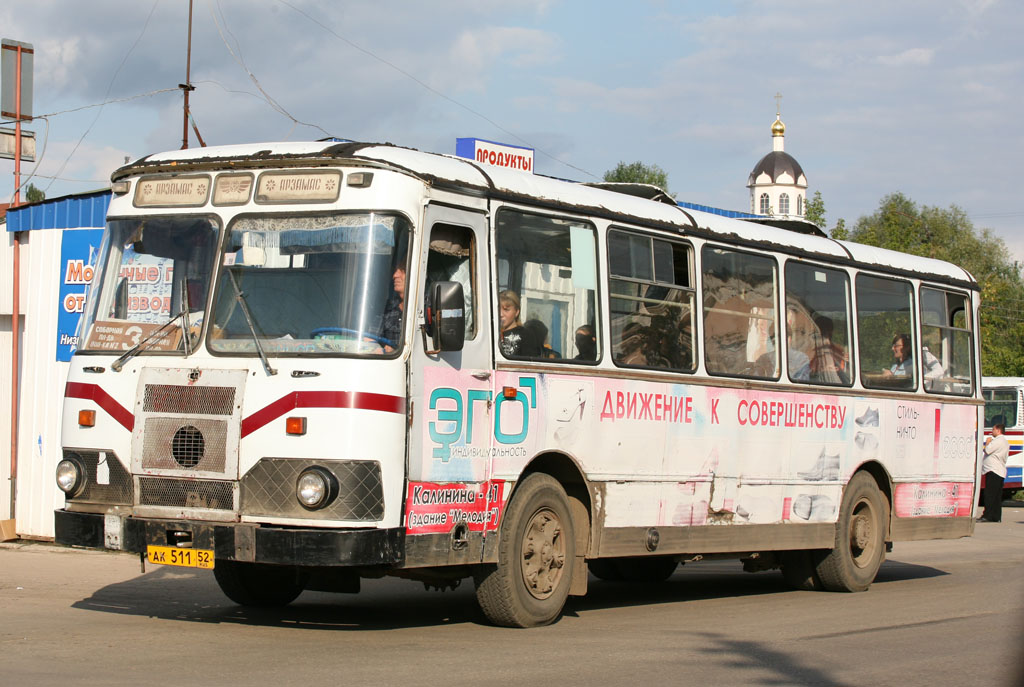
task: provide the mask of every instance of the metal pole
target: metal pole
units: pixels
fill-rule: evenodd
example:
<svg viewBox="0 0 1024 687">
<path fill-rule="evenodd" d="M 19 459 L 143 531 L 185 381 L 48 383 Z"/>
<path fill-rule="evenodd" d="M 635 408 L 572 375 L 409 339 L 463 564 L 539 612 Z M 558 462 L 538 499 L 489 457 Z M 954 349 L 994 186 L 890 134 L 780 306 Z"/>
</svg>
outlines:
<svg viewBox="0 0 1024 687">
<path fill-rule="evenodd" d="M 18 434 L 20 351 L 19 341 L 20 329 L 20 248 L 19 232 L 15 231 L 13 237 L 13 273 L 12 340 L 12 357 L 11 426 L 11 457 L 10 478 L 11 482 L 10 519 L 16 519 Z M 15 134 L 15 150 L 14 154 L 15 166 L 15 190 L 12 207 L 20 206 L 21 111 L 22 67 L 22 45 L 16 47 Z"/>
<path fill-rule="evenodd" d="M 189 92 L 195 88 L 190 85 L 190 68 L 192 25 L 193 0 L 189 0 L 188 31 L 186 69 L 186 76 L 185 83 L 178 85 L 183 89 L 184 95 L 183 128 L 183 142 L 182 149 L 189 148 L 188 133 L 189 103 Z"/>
</svg>

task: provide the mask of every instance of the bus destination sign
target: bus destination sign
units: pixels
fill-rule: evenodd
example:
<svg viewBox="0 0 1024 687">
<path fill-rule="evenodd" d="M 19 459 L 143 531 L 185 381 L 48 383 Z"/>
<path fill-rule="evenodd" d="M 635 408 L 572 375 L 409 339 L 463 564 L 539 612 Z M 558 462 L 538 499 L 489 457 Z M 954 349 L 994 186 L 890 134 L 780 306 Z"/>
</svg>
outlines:
<svg viewBox="0 0 1024 687">
<path fill-rule="evenodd" d="M 160 177 L 144 177 L 137 183 L 134 201 L 135 207 L 197 207 L 205 204 L 209 195 L 210 181 L 208 175 L 192 175 L 190 176 Z"/>
</svg>

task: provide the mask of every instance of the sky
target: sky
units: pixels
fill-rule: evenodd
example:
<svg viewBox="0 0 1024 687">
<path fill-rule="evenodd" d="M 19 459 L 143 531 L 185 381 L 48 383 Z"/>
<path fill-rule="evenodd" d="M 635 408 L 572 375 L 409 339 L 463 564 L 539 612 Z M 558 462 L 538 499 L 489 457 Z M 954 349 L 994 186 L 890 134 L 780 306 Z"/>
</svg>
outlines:
<svg viewBox="0 0 1024 687">
<path fill-rule="evenodd" d="M 830 228 L 842 217 L 848 226 L 877 209 L 883 197 L 898 190 L 920 205 L 960 207 L 975 224 L 1004 239 L 1012 258 L 1024 263 L 1024 211 L 1015 173 L 1024 162 L 1024 51 L 1024 4 L 1007 0 L 716 1 L 495 0 L 193 0 L 190 105 L 195 124 L 207 145 L 324 138 L 385 142 L 440 153 L 454 153 L 457 137 L 473 137 L 535 148 L 537 173 L 593 182 L 621 161 L 656 164 L 668 173 L 669 187 L 678 200 L 749 211 L 748 174 L 771 146 L 778 92 L 786 130 L 785 150 L 799 160 L 812 194 L 821 191 Z M 39 163 L 23 163 L 22 174 L 51 198 L 101 188 L 127 159 L 181 147 L 189 1 L 185 0 L 35 0 L 0 5 L 0 37 L 33 44 L 33 111 Z M 0 159 L 0 200 L 9 201 L 14 190 L 13 161 Z"/>
</svg>

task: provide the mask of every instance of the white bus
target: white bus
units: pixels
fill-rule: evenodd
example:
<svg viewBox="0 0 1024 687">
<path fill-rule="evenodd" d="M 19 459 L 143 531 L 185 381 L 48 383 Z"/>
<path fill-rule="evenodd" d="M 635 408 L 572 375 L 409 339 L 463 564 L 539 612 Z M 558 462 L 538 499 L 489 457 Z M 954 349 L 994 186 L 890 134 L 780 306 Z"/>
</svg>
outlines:
<svg viewBox="0 0 1024 687">
<path fill-rule="evenodd" d="M 984 419 L 985 437 L 989 436 L 993 425 L 1001 422 L 1005 427 L 1005 434 L 1009 447 L 1006 477 L 1004 481 L 1004 498 L 1012 498 L 1015 493 L 1022 489 L 1022 467 L 1024 467 L 1024 377 L 983 377 L 982 381 L 985 404 L 985 414 Z"/>
<path fill-rule="evenodd" d="M 589 572 L 603 579 L 662 581 L 681 563 L 714 555 L 741 558 L 750 571 L 777 569 L 799 589 L 867 590 L 893 541 L 971 535 L 983 403 L 978 378 L 978 286 L 956 265 L 679 208 L 675 203 L 387 145 L 316 142 L 214 147 L 151 155 L 114 172 L 107 227 L 65 393 L 63 457 L 55 471 L 67 505 L 55 513 L 57 543 L 140 553 L 149 562 L 210 568 L 227 597 L 242 605 L 286 605 L 305 589 L 357 592 L 361 578 L 395 575 L 443 588 L 473 577 L 483 613 L 497 625 L 534 626 L 555 620 L 569 595 L 585 594 Z"/>
</svg>

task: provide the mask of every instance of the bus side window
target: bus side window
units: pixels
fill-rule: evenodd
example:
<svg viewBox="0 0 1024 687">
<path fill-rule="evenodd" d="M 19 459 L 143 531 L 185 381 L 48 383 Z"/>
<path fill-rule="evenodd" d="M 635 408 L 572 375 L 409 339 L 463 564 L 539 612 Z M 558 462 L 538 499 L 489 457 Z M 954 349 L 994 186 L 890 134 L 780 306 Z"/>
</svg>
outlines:
<svg viewBox="0 0 1024 687">
<path fill-rule="evenodd" d="M 930 392 L 966 395 L 971 393 L 973 389 L 971 354 L 973 347 L 972 334 L 969 324 L 969 301 L 966 295 L 933 288 L 922 287 L 920 293 L 922 343 L 919 353 L 921 357 L 925 390 Z"/>
<path fill-rule="evenodd" d="M 913 289 L 910 283 L 900 280 L 879 277 L 861 273 L 856 280 L 857 303 L 858 353 L 862 384 L 869 388 L 913 390 L 917 389 L 917 367 L 914 353 L 916 345 L 913 322 Z"/>
<path fill-rule="evenodd" d="M 573 219 L 555 217 L 502 208 L 496 215 L 496 239 L 498 308 L 495 314 L 498 349 L 505 358 L 575 362 L 594 362 L 599 358 L 600 342 L 597 338 L 597 264 L 596 235 L 593 225 Z"/>
<path fill-rule="evenodd" d="M 424 281 L 424 302 L 426 308 L 431 308 L 432 284 L 441 281 L 454 281 L 462 284 L 465 300 L 465 339 L 472 339 L 476 336 L 475 297 L 473 286 L 475 282 L 474 243 L 472 230 L 466 227 L 439 223 L 432 226 L 426 266 L 426 277 Z M 427 332 L 431 333 L 431 324 L 427 322 Z"/>
<path fill-rule="evenodd" d="M 705 367 L 711 374 L 777 379 L 779 370 L 779 353 L 776 335 L 778 329 L 776 264 L 772 258 L 729 250 L 707 245 L 702 250 Z"/>
<path fill-rule="evenodd" d="M 851 339 L 849 309 L 849 278 L 844 271 L 789 260 L 785 266 L 787 315 L 787 358 L 789 379 L 794 382 L 844 386 L 851 385 L 849 346 Z"/>
<path fill-rule="evenodd" d="M 610 229 L 608 237 L 610 312 L 611 319 L 613 360 L 616 365 L 628 367 L 660 368 L 692 372 L 695 366 L 693 339 L 695 293 L 692 287 L 691 268 L 692 251 L 688 245 Z"/>
</svg>

